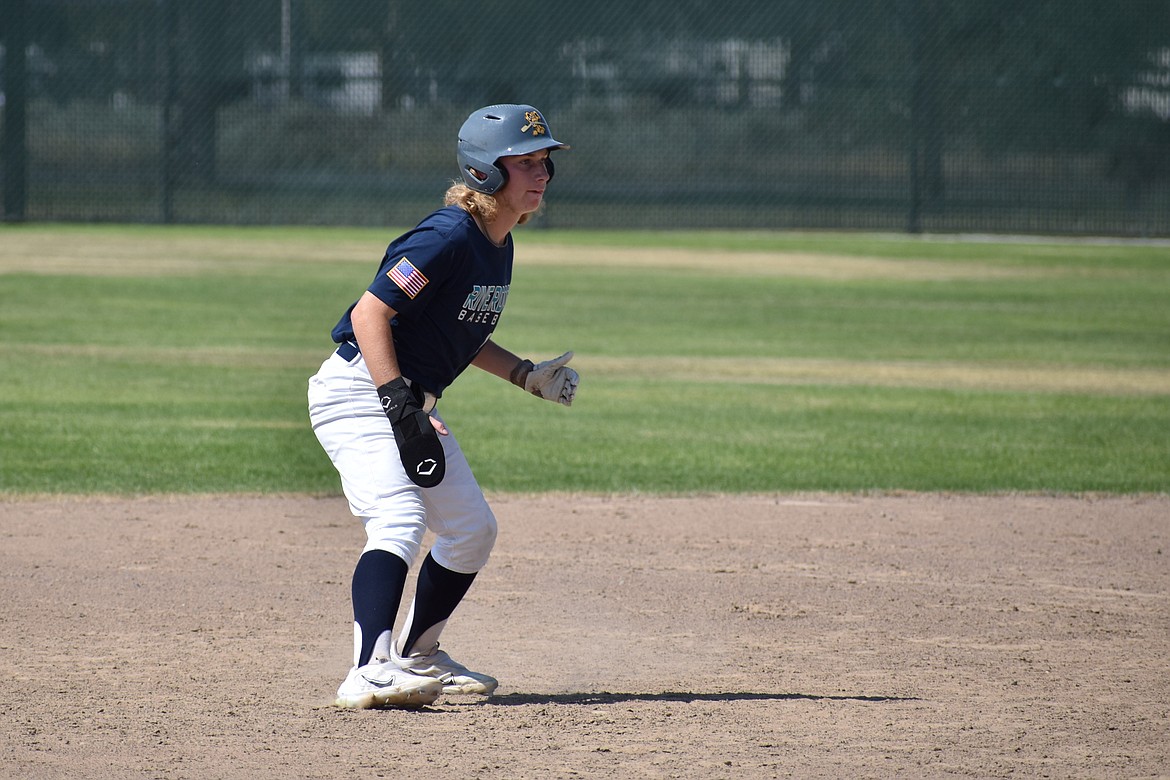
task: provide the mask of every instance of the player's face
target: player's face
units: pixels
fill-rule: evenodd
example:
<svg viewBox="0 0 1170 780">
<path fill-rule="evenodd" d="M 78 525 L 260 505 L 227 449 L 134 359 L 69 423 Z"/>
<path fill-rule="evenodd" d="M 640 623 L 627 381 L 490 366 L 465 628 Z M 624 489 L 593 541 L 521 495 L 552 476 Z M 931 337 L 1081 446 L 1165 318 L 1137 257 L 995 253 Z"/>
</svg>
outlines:
<svg viewBox="0 0 1170 780">
<path fill-rule="evenodd" d="M 496 195 L 499 205 L 519 215 L 535 211 L 540 207 L 549 177 L 546 163 L 549 157 L 549 150 L 541 150 L 530 154 L 504 157 L 500 159 L 499 163 L 507 173 L 507 184 Z"/>
</svg>

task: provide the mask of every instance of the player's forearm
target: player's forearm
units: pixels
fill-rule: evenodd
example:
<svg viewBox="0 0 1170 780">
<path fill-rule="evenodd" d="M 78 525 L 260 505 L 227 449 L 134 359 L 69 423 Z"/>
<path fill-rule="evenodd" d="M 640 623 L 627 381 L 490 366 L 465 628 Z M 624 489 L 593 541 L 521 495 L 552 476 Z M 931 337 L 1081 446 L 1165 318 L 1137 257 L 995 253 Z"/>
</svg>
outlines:
<svg viewBox="0 0 1170 780">
<path fill-rule="evenodd" d="M 366 292 L 350 314 L 355 336 L 368 370 L 376 386 L 380 386 L 401 376 L 393 341 L 392 327 L 390 322 L 395 312 L 375 296 Z"/>
<path fill-rule="evenodd" d="M 500 378 L 510 381 L 511 374 L 521 360 L 518 356 L 497 344 L 489 339 L 472 361 L 472 365 Z"/>
</svg>

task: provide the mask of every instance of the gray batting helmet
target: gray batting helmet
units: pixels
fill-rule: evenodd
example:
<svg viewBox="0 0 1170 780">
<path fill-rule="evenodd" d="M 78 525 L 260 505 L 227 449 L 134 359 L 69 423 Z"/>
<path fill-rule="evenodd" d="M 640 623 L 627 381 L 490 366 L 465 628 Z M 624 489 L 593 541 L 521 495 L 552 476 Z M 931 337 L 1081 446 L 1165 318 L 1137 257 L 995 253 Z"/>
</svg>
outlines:
<svg viewBox="0 0 1170 780">
<path fill-rule="evenodd" d="M 457 155 L 461 177 L 469 188 L 487 194 L 494 194 L 506 183 L 506 173 L 496 164 L 501 157 L 527 154 L 544 149 L 567 149 L 571 147 L 554 139 L 541 113 L 530 105 L 504 104 L 484 107 L 472 113 L 463 124 L 459 132 Z M 553 174 L 553 166 L 550 158 L 547 165 L 550 179 Z"/>
</svg>

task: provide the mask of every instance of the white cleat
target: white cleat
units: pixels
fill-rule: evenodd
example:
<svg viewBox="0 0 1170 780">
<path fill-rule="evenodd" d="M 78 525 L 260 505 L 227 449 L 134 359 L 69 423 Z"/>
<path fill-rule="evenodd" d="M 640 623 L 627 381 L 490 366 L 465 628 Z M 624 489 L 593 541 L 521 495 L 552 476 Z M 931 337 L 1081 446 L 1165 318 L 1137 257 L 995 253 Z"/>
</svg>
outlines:
<svg viewBox="0 0 1170 780">
<path fill-rule="evenodd" d="M 352 668 L 338 690 L 335 706 L 354 709 L 389 708 L 416 709 L 434 702 L 443 691 L 443 684 L 438 680 L 404 672 L 391 662 L 379 662 Z"/>
<path fill-rule="evenodd" d="M 441 683 L 443 693 L 451 695 L 468 694 L 491 695 L 498 686 L 498 680 L 488 675 L 472 671 L 455 661 L 435 644 L 428 653 L 413 653 L 406 657 L 399 656 L 395 647 L 391 649 L 392 658 L 390 663 L 397 665 L 400 669 L 423 679 L 437 680 Z"/>
</svg>

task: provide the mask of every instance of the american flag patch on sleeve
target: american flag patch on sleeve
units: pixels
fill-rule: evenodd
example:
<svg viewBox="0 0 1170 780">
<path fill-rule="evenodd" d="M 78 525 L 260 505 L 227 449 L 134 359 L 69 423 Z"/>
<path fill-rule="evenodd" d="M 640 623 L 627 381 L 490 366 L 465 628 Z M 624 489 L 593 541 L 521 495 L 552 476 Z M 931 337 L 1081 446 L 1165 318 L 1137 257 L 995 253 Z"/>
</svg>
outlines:
<svg viewBox="0 0 1170 780">
<path fill-rule="evenodd" d="M 405 256 L 387 271 L 387 276 L 411 299 L 415 298 L 429 281 Z"/>
</svg>

